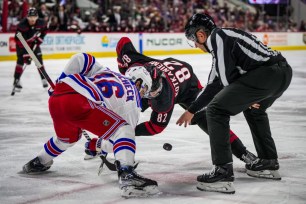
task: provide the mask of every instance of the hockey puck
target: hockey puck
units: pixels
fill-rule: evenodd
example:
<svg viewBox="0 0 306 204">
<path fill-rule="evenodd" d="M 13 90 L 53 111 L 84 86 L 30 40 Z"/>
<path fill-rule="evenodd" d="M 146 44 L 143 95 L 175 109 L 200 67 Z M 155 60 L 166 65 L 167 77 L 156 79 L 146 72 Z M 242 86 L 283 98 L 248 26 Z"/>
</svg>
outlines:
<svg viewBox="0 0 306 204">
<path fill-rule="evenodd" d="M 172 145 L 168 143 L 164 143 L 163 148 L 167 151 L 171 151 L 172 149 Z"/>
</svg>

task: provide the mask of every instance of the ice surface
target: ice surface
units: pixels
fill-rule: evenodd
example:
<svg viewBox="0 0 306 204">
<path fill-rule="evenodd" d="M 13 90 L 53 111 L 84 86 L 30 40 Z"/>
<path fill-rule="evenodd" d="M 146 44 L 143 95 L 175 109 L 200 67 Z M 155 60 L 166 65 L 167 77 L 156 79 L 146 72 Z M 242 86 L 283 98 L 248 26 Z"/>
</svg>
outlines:
<svg viewBox="0 0 306 204">
<path fill-rule="evenodd" d="M 105 170 L 100 177 L 96 174 L 100 163 L 99 159 L 83 161 L 85 138 L 57 158 L 50 170 L 46 174 L 33 176 L 25 175 L 19 173 L 23 165 L 36 156 L 47 140 L 54 135 L 53 126 L 48 110 L 48 92 L 43 88 L 37 71 L 34 65 L 27 67 L 22 79 L 23 91 L 10 97 L 12 87 L 15 62 L 0 62 L 0 198 L 0 203 L 62 203 L 66 204 L 87 203 L 173 203 L 273 203 L 306 203 L 306 51 L 291 51 L 282 53 L 294 69 L 293 79 L 291 85 L 285 93 L 269 110 L 270 124 L 279 155 L 281 181 L 273 181 L 248 177 L 245 173 L 243 162 L 234 157 L 234 166 L 236 194 L 232 195 L 200 191 L 196 189 L 196 176 L 211 170 L 209 137 L 196 126 L 185 128 L 174 125 L 183 110 L 178 105 L 173 114 L 171 122 L 162 134 L 152 137 L 137 137 L 137 149 L 136 160 L 140 162 L 137 170 L 141 174 L 158 181 L 161 195 L 156 197 L 137 199 L 125 199 L 120 197 L 116 173 Z M 207 55 L 179 55 L 174 57 L 189 62 L 194 68 L 195 72 L 204 85 L 207 80 L 207 76 L 211 66 L 211 57 Z M 255 152 L 249 128 L 243 116 L 239 114 L 231 119 L 231 129 L 235 131 L 250 151 Z M 47 60 L 45 64 L 47 71 L 52 79 L 56 79 L 68 60 Z M 117 68 L 115 58 L 102 58 L 97 60 L 115 71 Z M 172 151 L 165 151 L 162 147 L 165 142 L 171 143 L 173 147 Z M 146 111 L 141 117 L 142 121 L 148 119 L 150 111 Z"/>
</svg>

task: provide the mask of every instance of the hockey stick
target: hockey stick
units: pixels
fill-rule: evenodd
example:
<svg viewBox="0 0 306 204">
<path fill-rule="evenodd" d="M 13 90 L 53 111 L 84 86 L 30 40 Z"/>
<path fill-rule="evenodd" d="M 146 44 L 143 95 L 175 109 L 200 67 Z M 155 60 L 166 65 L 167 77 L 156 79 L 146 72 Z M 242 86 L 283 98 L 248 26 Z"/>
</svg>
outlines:
<svg viewBox="0 0 306 204">
<path fill-rule="evenodd" d="M 34 62 L 36 66 L 40 72 L 45 78 L 48 82 L 52 88 L 53 90 L 55 87 L 55 86 L 53 82 L 48 75 L 44 69 L 42 69 L 43 65 L 39 62 L 36 56 L 33 52 L 32 50 L 27 43 L 20 32 L 19 32 L 15 35 L 17 36 L 24 47 Z"/>
</svg>

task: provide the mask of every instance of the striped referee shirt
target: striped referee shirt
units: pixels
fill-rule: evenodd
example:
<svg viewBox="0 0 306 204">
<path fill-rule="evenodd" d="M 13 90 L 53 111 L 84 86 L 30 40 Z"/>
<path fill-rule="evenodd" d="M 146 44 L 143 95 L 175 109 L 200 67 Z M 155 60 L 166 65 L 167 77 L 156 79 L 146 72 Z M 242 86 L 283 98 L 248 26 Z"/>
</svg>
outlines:
<svg viewBox="0 0 306 204">
<path fill-rule="evenodd" d="M 207 106 L 212 99 L 223 87 L 227 86 L 249 71 L 264 66 L 270 66 L 284 59 L 280 53 L 271 49 L 258 40 L 255 36 L 244 31 L 232 28 L 216 28 L 208 38 L 206 44 L 207 51 L 211 53 L 213 57 L 212 67 L 210 72 L 207 85 L 199 95 L 196 101 L 195 100 L 188 109 L 189 112 L 194 113 Z"/>
</svg>

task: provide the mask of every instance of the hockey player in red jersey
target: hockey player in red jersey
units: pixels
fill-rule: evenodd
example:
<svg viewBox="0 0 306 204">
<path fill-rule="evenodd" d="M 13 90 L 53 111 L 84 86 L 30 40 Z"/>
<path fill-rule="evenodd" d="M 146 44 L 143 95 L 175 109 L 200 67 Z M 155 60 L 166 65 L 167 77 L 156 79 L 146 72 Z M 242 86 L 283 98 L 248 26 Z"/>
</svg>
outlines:
<svg viewBox="0 0 306 204">
<path fill-rule="evenodd" d="M 26 18 L 22 19 L 18 25 L 16 33 L 20 32 L 28 44 L 32 49 L 41 64 L 43 64 L 42 53 L 40 48 L 40 44 L 43 43 L 43 40 L 46 34 L 47 29 L 45 21 L 43 19 L 39 19 L 37 10 L 34 8 L 29 8 Z M 22 87 L 20 82 L 20 78 L 24 70 L 23 65 L 31 63 L 31 59 L 29 55 L 18 38 L 15 37 L 16 42 L 17 62 L 15 69 L 13 86 L 15 87 L 15 91 L 20 91 Z M 48 87 L 47 81 L 41 73 L 40 74 L 42 82 L 44 88 Z M 44 70 L 44 67 L 40 68 Z"/>
<path fill-rule="evenodd" d="M 127 76 L 112 71 L 96 62 L 94 57 L 85 53 L 80 53 L 73 56 L 69 61 L 64 70 L 56 82 L 56 86 L 49 99 L 49 109 L 53 122 L 56 136 L 49 139 L 35 158 L 23 166 L 24 173 L 34 173 L 46 171 L 50 168 L 55 158 L 81 139 L 82 130 L 87 130 L 99 137 L 93 139 L 89 144 L 88 148 L 99 153 L 102 152 L 103 142 L 108 140 L 112 142 L 112 150 L 114 153 L 119 180 L 119 184 L 123 197 L 133 197 L 153 195 L 158 193 L 157 182 L 138 175 L 134 169 L 134 158 L 136 149 L 135 136 L 135 127 L 139 118 L 141 107 L 141 97 L 151 89 L 152 84 L 152 80 L 147 70 L 143 66 L 134 67 L 127 71 Z"/>
<path fill-rule="evenodd" d="M 173 58 L 167 58 L 162 60 L 151 58 L 137 52 L 129 38 L 124 37 L 119 40 L 116 50 L 118 66 L 121 73 L 124 74 L 129 67 L 136 66 L 145 66 L 151 74 L 152 80 L 152 87 L 150 93 L 142 99 L 143 104 L 148 104 L 142 108 L 142 112 L 150 106 L 152 111 L 150 120 L 139 124 L 136 127 L 136 136 L 151 136 L 161 133 L 167 126 L 170 120 L 175 104 L 178 104 L 185 109 L 190 106 L 200 93 L 203 87 L 201 85 L 191 66 L 187 63 Z M 257 158 L 250 152 L 249 152 L 234 132 L 230 131 L 230 140 L 232 152 L 236 157 L 247 163 L 249 163 Z M 196 113 L 192 121 L 192 124 L 197 124 L 204 132 L 208 133 L 206 117 L 206 109 L 205 109 Z M 212 100 L 208 96 L 205 100 Z"/>
</svg>

